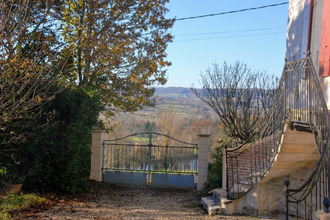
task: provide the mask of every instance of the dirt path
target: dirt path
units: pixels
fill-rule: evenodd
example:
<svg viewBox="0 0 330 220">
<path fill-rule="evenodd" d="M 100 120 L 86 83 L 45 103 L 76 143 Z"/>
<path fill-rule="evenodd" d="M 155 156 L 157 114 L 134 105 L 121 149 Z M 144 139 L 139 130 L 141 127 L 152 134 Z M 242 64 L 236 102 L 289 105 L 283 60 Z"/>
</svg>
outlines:
<svg viewBox="0 0 330 220">
<path fill-rule="evenodd" d="M 164 188 L 138 187 L 126 187 L 101 183 L 93 183 L 90 190 L 79 195 L 56 198 L 56 204 L 49 209 L 38 213 L 24 213 L 16 219 L 51 219 L 55 220 L 72 219 L 96 219 L 100 220 L 117 219 L 206 219 L 257 219 L 252 217 L 228 216 L 216 216 L 212 217 L 207 215 L 199 206 L 200 197 L 195 190 Z"/>
</svg>

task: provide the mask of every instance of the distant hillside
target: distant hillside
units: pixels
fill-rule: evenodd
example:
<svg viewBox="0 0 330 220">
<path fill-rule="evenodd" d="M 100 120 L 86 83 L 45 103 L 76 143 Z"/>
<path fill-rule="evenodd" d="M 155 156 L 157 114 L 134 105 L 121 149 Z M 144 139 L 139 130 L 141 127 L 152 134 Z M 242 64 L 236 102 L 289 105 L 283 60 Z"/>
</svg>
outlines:
<svg viewBox="0 0 330 220">
<path fill-rule="evenodd" d="M 178 87 L 156 87 L 155 90 L 155 94 L 156 96 L 165 97 L 176 97 L 189 98 L 193 98 L 193 99 L 197 98 L 191 90 L 190 88 Z"/>
<path fill-rule="evenodd" d="M 163 111 L 168 111 L 172 108 L 177 114 L 184 115 L 190 114 L 191 115 L 202 116 L 202 115 L 206 116 L 211 114 L 211 109 L 204 103 L 192 92 L 190 88 L 176 87 L 156 87 L 155 90 L 155 95 L 157 102 L 156 107 L 148 107 L 144 108 L 141 112 L 155 112 L 160 110 Z"/>
<path fill-rule="evenodd" d="M 107 138 L 112 139 L 135 133 L 147 131 L 151 128 L 156 132 L 165 133 L 171 132 L 171 136 L 181 137 L 178 139 L 188 142 L 196 142 L 198 133 L 213 133 L 218 131 L 218 117 L 213 110 L 209 107 L 197 97 L 195 95 L 190 88 L 176 87 L 159 87 L 155 89 L 156 105 L 153 107 L 146 107 L 134 113 L 120 112 L 116 113 L 115 117 L 108 121 L 108 124 L 113 130 Z"/>
</svg>

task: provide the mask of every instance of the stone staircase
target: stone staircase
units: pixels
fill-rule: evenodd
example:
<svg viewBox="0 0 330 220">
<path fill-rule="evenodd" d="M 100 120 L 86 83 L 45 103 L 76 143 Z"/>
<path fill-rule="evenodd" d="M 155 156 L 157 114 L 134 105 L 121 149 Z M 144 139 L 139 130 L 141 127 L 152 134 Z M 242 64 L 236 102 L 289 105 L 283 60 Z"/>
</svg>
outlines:
<svg viewBox="0 0 330 220">
<path fill-rule="evenodd" d="M 238 199 L 234 200 L 228 200 L 226 191 L 223 189 L 215 189 L 210 192 L 210 196 L 201 199 L 202 205 L 209 215 L 222 214 L 227 215 L 237 213 L 244 214 L 252 216 L 263 215 L 276 212 L 283 213 L 285 205 L 285 198 L 283 192 L 284 187 L 283 180 L 288 176 L 292 181 L 291 186 L 299 186 L 303 180 L 307 178 L 314 167 L 320 156 L 311 127 L 304 123 L 292 121 L 285 122 L 283 133 L 281 137 L 277 154 L 275 156 L 273 166 L 263 175 L 255 174 L 262 177 L 255 186 L 251 190 L 249 184 L 240 183 L 233 186 L 233 191 L 239 192 L 245 195 Z M 233 196 L 229 195 L 229 198 Z"/>
<path fill-rule="evenodd" d="M 224 198 L 226 198 L 226 194 L 225 190 L 221 189 L 220 187 L 209 192 L 212 195 L 205 197 L 204 196 L 201 200 L 201 204 L 203 207 L 203 209 L 207 211 L 209 215 L 223 214 L 227 214 L 224 212 L 226 211 L 224 202 L 225 204 Z"/>
<path fill-rule="evenodd" d="M 315 165 L 320 156 L 314 136 L 311 131 L 311 127 L 305 123 L 293 121 L 290 121 L 285 124 L 284 131 L 282 136 L 280 145 L 272 167 L 265 175 L 261 181 L 265 183 L 270 181 L 276 178 L 289 176 L 290 174 L 295 172 L 300 169 L 305 168 L 313 169 Z"/>
</svg>

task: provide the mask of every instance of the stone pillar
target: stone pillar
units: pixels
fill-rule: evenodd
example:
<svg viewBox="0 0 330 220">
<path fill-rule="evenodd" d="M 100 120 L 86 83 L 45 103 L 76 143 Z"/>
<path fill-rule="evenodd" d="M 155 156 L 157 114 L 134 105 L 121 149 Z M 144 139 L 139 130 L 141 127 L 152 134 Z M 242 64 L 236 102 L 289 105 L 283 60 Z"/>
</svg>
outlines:
<svg viewBox="0 0 330 220">
<path fill-rule="evenodd" d="M 92 133 L 92 134 L 91 159 L 91 166 L 90 179 L 98 181 L 102 181 L 102 177 L 103 149 L 104 131 L 102 130 L 97 130 Z"/>
<path fill-rule="evenodd" d="M 207 183 L 208 167 L 209 152 L 210 146 L 210 135 L 208 134 L 200 134 L 198 135 L 199 139 L 198 144 L 199 149 L 198 164 L 198 173 L 197 190 L 202 190 L 205 183 L 206 181 Z"/>
</svg>

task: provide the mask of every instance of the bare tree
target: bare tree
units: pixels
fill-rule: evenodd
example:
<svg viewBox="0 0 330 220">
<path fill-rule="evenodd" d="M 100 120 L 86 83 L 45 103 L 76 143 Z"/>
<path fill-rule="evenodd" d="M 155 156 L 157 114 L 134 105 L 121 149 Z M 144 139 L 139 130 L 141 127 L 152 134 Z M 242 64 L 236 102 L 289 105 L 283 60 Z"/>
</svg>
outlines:
<svg viewBox="0 0 330 220">
<path fill-rule="evenodd" d="M 176 113 L 173 106 L 169 106 L 171 107 L 167 110 L 163 110 L 158 113 L 158 116 L 159 120 L 157 124 L 157 127 L 160 131 L 160 133 L 176 138 L 179 138 L 177 137 L 178 133 L 178 125 L 176 119 L 175 121 L 176 115 Z M 172 144 L 173 140 L 169 138 L 165 138 L 165 136 L 161 141 L 160 145 L 167 145 L 167 146 Z"/>
<path fill-rule="evenodd" d="M 191 88 L 195 95 L 214 110 L 223 124 L 225 135 L 233 139 L 236 144 L 246 141 L 258 132 L 258 126 L 269 110 L 275 93 L 277 79 L 266 74 L 265 72 L 255 71 L 247 67 L 247 65 L 237 61 L 232 65 L 225 63 L 221 66 L 214 64 L 203 73 L 201 75 L 201 89 Z"/>
</svg>

